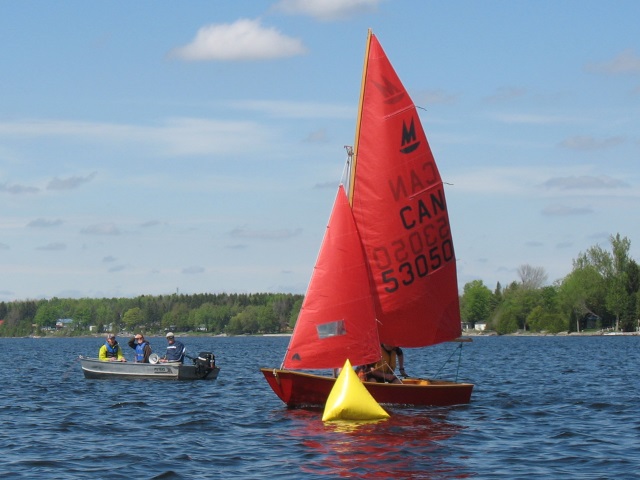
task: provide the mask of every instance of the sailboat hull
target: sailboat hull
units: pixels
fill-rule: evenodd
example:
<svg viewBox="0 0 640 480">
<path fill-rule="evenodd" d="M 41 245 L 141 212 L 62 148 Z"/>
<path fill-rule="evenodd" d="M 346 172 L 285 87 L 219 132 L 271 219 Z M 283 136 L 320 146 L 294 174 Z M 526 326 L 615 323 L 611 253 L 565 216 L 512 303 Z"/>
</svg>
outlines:
<svg viewBox="0 0 640 480">
<path fill-rule="evenodd" d="M 364 382 L 365 386 L 378 403 L 405 405 L 438 406 L 447 406 L 469 403 L 474 385 L 443 380 L 404 379 L 402 384 Z M 289 407 L 316 406 L 324 406 L 331 390 L 335 382 L 335 378 L 287 370 L 262 368 L 261 371 L 269 384 L 278 397 Z"/>
</svg>

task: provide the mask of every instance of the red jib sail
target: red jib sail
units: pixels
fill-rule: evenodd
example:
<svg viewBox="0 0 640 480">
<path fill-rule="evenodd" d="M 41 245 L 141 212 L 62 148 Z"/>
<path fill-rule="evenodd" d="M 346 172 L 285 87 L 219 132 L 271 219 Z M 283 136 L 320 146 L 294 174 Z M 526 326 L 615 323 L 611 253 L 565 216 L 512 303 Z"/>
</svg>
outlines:
<svg viewBox="0 0 640 480">
<path fill-rule="evenodd" d="M 380 348 L 376 325 L 375 314 L 367 268 L 362 247 L 345 191 L 340 185 L 311 280 L 283 363 L 284 368 L 299 369 L 321 369 L 342 367 L 347 358 L 355 365 L 376 362 L 380 356 Z"/>
<path fill-rule="evenodd" d="M 352 175 L 352 210 L 365 250 L 374 286 L 374 296 L 380 341 L 394 345 L 410 347 L 426 346 L 454 339 L 461 333 L 455 257 L 443 184 L 414 104 L 408 94 L 375 36 L 371 35 L 363 80 L 360 117 L 355 148 L 355 171 Z"/>
</svg>

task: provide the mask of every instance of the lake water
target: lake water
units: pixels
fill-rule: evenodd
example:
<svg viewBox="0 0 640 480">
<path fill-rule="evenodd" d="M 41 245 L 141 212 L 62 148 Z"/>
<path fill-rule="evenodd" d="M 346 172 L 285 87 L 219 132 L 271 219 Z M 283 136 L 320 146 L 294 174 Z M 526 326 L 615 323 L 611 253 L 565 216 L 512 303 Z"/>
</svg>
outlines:
<svg viewBox="0 0 640 480">
<path fill-rule="evenodd" d="M 285 337 L 189 337 L 182 339 L 190 352 L 213 351 L 222 370 L 214 382 L 184 382 L 84 380 L 77 355 L 96 356 L 102 339 L 0 339 L 0 376 L 3 385 L 0 400 L 0 470 L 2 478 L 75 479 L 296 479 L 379 478 L 399 479 L 490 478 L 521 479 L 541 478 L 610 479 L 639 478 L 640 384 L 638 376 L 640 337 L 480 337 L 463 347 L 459 380 L 476 383 L 470 405 L 432 408 L 387 407 L 390 420 L 348 428 L 321 421 L 322 409 L 288 410 L 269 388 L 258 368 L 279 366 L 289 339 Z M 431 348 L 405 351 L 407 373 L 432 376 L 443 363 L 455 376 L 454 360 L 444 363 L 455 350 L 454 343 Z M 164 352 L 165 339 L 151 338 L 155 352 Z M 120 339 L 129 360 L 132 356 L 124 338 Z"/>
</svg>

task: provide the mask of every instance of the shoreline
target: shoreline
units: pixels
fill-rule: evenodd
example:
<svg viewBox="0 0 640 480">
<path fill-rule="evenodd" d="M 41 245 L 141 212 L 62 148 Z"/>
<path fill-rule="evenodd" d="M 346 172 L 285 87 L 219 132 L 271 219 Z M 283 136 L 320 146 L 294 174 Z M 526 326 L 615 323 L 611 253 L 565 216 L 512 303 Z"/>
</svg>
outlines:
<svg viewBox="0 0 640 480">
<path fill-rule="evenodd" d="M 571 332 L 550 333 L 538 332 L 519 332 L 504 334 L 499 334 L 494 331 L 486 331 L 482 332 L 472 331 L 462 332 L 460 337 L 454 341 L 464 341 L 465 338 L 503 336 L 508 337 L 544 337 L 548 336 L 561 337 L 602 336 L 640 336 L 640 332 L 609 332 L 605 331 Z M 291 337 L 292 333 L 263 334 L 247 335 L 211 334 L 195 333 L 193 334 L 187 333 L 180 335 L 176 335 L 177 338 L 186 337 L 221 338 L 252 337 Z M 24 338 L 43 339 L 66 338 L 104 338 L 105 334 L 93 334 L 72 336 L 68 335 L 59 335 L 30 335 L 18 337 L 0 337 L 0 338 Z M 148 335 L 148 338 L 165 338 L 161 335 Z M 117 335 L 115 336 L 124 339 L 128 338 L 128 335 Z"/>
<path fill-rule="evenodd" d="M 565 337 L 588 336 L 640 336 L 640 332 L 614 332 L 600 331 L 578 332 L 564 332 L 556 333 L 534 332 L 519 332 L 504 334 L 499 334 L 494 331 L 489 331 L 485 332 L 463 332 L 462 337 L 471 337 L 494 336 L 560 336 Z"/>
</svg>

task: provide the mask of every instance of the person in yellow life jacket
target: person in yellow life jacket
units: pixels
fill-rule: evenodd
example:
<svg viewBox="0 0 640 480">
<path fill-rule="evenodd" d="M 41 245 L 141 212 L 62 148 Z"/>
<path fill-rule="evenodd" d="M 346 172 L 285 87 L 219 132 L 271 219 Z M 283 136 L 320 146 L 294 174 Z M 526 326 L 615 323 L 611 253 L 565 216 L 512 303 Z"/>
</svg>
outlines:
<svg viewBox="0 0 640 480">
<path fill-rule="evenodd" d="M 381 359 L 375 364 L 369 365 L 364 368 L 365 376 L 365 380 L 372 381 L 390 383 L 401 383 L 400 379 L 395 375 L 396 363 L 399 368 L 400 375 L 406 378 L 406 373 L 404 367 L 404 357 L 402 348 L 381 343 Z"/>
<path fill-rule="evenodd" d="M 123 355 L 122 350 L 116 339 L 115 334 L 108 334 L 105 344 L 101 346 L 98 357 L 102 361 L 114 361 L 127 362 Z"/>
</svg>

